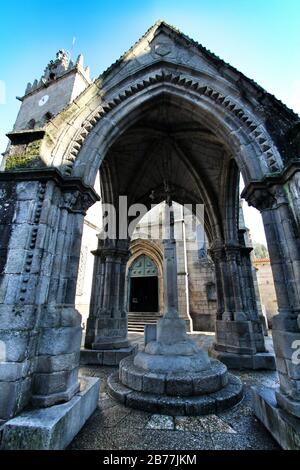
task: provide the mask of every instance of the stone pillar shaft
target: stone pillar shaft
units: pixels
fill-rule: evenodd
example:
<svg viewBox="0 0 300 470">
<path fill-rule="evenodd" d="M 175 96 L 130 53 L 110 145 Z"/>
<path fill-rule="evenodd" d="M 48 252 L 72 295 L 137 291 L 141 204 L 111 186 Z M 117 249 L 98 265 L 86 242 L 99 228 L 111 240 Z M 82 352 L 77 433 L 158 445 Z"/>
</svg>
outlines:
<svg viewBox="0 0 300 470">
<path fill-rule="evenodd" d="M 253 191 L 248 197 L 249 202 L 261 211 L 268 245 L 278 305 L 278 315 L 273 318 L 273 341 L 276 358 L 276 363 L 280 381 L 280 387 L 276 393 L 277 401 L 280 406 L 295 416 L 300 417 L 300 366 L 297 361 L 296 347 L 300 344 L 299 312 L 300 256 L 300 245 L 294 216 L 288 195 L 288 186 L 275 185 L 271 187 Z M 297 206 L 293 210 L 297 212 Z"/>
<path fill-rule="evenodd" d="M 219 312 L 216 324 L 216 340 L 214 347 L 213 354 L 227 364 L 228 366 L 240 368 L 255 368 L 254 363 L 254 358 L 257 353 L 266 353 L 263 331 L 258 315 L 251 267 L 250 254 L 251 250 L 242 245 L 223 245 L 218 242 L 210 251 L 216 266 L 217 284 L 218 305 L 222 306 L 223 311 Z M 262 368 L 263 366 L 274 368 L 274 360 L 267 357 L 267 363 L 261 364 Z"/>
<path fill-rule="evenodd" d="M 176 312 L 178 313 L 178 297 L 177 274 L 176 251 L 176 242 L 173 238 L 173 240 L 164 240 L 164 298 L 165 310 L 167 313 Z"/>
<path fill-rule="evenodd" d="M 163 242 L 164 250 L 164 293 L 165 315 L 179 317 L 178 310 L 178 293 L 177 268 L 176 241 L 174 237 L 174 214 L 171 202 L 169 205 L 165 203 L 165 229 L 166 237 Z"/>
<path fill-rule="evenodd" d="M 240 251 L 239 247 L 227 247 L 226 245 L 225 249 L 229 272 L 231 286 L 233 297 L 234 319 L 237 320 L 245 320 L 246 318 L 245 314 L 243 311 L 244 306 L 242 300 L 242 291 L 240 271 L 238 262 L 240 261 L 239 256 L 240 258 Z"/>
<path fill-rule="evenodd" d="M 91 297 L 91 304 L 90 315 L 87 324 L 87 330 L 85 343 L 85 347 L 97 350 L 104 349 L 113 349 L 128 346 L 127 331 L 127 313 L 125 307 L 125 287 L 126 265 L 129 255 L 129 244 L 127 240 L 99 240 L 98 250 L 94 251 L 95 259 L 94 276 L 93 287 Z"/>
<path fill-rule="evenodd" d="M 271 263 L 272 272 L 273 276 L 277 299 L 278 309 L 278 313 L 285 316 L 290 316 L 290 301 L 289 294 L 286 282 L 286 276 L 284 270 L 284 262 L 282 258 L 280 244 L 278 239 L 277 222 L 273 210 L 266 209 L 262 211 L 262 215 L 268 247 Z"/>
<path fill-rule="evenodd" d="M 221 257 L 219 252 L 219 257 L 215 250 L 214 256 L 213 254 L 213 259 L 215 267 L 216 288 L 217 294 L 217 312 L 216 316 L 217 320 L 222 320 L 223 313 L 225 308 L 224 302 L 222 278 L 221 261 L 220 259 Z"/>
<path fill-rule="evenodd" d="M 226 262 L 224 253 L 223 253 L 220 263 L 221 274 L 222 284 L 222 292 L 221 294 L 223 299 L 224 309 L 222 316 L 222 320 L 233 320 L 233 296 L 231 283 L 229 281 L 230 276 L 229 275 L 229 267 Z"/>
<path fill-rule="evenodd" d="M 0 232 L 0 343 L 3 354 L 0 363 L 0 419 L 6 419 L 14 415 L 30 402 L 36 406 L 47 406 L 69 400 L 78 390 L 78 371 L 81 334 L 81 317 L 74 307 L 76 279 L 78 267 L 83 219 L 86 208 L 93 203 L 93 191 L 88 190 L 77 182 L 70 185 L 54 170 L 45 171 L 33 170 L 31 176 L 32 180 L 22 181 L 22 174 L 0 174 L 1 196 L 6 204 L 0 204 L 0 220 L 4 227 Z M 9 210 L 4 209 L 9 202 Z"/>
</svg>

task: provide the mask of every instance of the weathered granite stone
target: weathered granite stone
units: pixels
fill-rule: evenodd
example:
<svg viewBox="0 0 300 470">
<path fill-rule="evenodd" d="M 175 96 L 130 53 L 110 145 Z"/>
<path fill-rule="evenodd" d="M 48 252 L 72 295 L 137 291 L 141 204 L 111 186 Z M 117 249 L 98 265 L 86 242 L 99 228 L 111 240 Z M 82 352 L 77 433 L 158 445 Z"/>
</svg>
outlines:
<svg viewBox="0 0 300 470">
<path fill-rule="evenodd" d="M 24 412 L 17 417 L 6 422 L 3 428 L 3 432 L 1 448 L 7 450 L 57 450 L 64 449 L 72 440 L 79 431 L 86 421 L 95 410 L 97 406 L 99 393 L 99 379 L 88 377 L 81 378 L 81 390 L 67 403 L 53 406 L 40 410 L 40 409 Z"/>
<path fill-rule="evenodd" d="M 66 383 L 61 383 L 59 387 L 63 389 L 63 391 L 51 393 L 41 394 L 36 393 L 31 396 L 30 400 L 32 405 L 36 408 L 50 407 L 58 403 L 62 403 L 67 402 L 78 392 L 80 385 L 77 378 L 77 375 L 75 375 L 75 381 L 73 375 L 72 378 L 73 380 Z M 51 387 L 49 387 L 49 392 L 51 392 Z M 49 374 L 49 377 L 53 374 Z M 35 391 L 33 388 L 33 392 Z"/>
<path fill-rule="evenodd" d="M 165 390 L 165 394 L 169 396 L 192 396 L 194 389 L 193 384 L 194 386 L 192 374 L 189 372 L 185 375 L 183 375 L 168 373 L 166 377 Z"/>
<path fill-rule="evenodd" d="M 61 392 L 64 392 L 66 384 L 72 386 L 75 381 L 76 384 L 76 380 L 78 375 L 78 367 L 69 370 L 57 371 L 52 371 L 51 374 L 45 374 L 41 373 L 35 374 L 33 388 L 34 393 L 37 395 L 49 395 Z"/>
<path fill-rule="evenodd" d="M 50 368 L 53 372 L 71 370 L 74 368 L 74 364 L 77 364 L 79 360 L 79 352 L 73 352 L 75 353 L 66 354 L 62 355 L 52 356 L 47 355 L 38 357 L 36 367 L 36 372 L 47 373 Z"/>
<path fill-rule="evenodd" d="M 259 420 L 263 423 L 274 438 L 284 450 L 300 450 L 300 419 L 292 415 L 281 409 L 277 402 L 274 389 L 265 387 L 263 388 L 252 387 L 252 401 L 255 414 Z"/>
<path fill-rule="evenodd" d="M 243 398 L 243 387 L 241 381 L 237 378 L 230 375 L 228 385 L 217 392 L 199 396 L 184 396 L 178 397 L 152 393 L 146 393 L 135 391 L 121 383 L 116 372 L 108 378 L 108 390 L 112 397 L 123 403 L 127 406 L 145 411 L 177 416 L 186 415 L 202 415 L 219 412 L 231 407 L 238 403 Z"/>
<path fill-rule="evenodd" d="M 278 405 L 284 410 L 296 417 L 300 419 L 300 400 L 298 399 L 299 393 L 294 394 L 294 390 L 291 390 L 289 394 L 284 393 L 282 390 L 282 383 L 280 389 L 281 390 L 276 390 L 275 393 Z M 289 382 L 287 378 L 287 385 L 288 383 Z M 291 387 L 291 383 L 289 386 Z"/>
<path fill-rule="evenodd" d="M 63 327 L 59 328 L 45 328 L 39 344 L 39 351 L 40 355 L 53 355 L 73 353 L 78 351 L 80 347 L 81 337 L 82 332 L 81 327 Z"/>
<path fill-rule="evenodd" d="M 1 396 L 0 407 L 1 416 L 6 420 L 14 416 L 15 412 L 20 412 L 30 399 L 31 393 L 31 377 L 28 377 L 13 381 L 0 381 L 0 392 Z"/>
<path fill-rule="evenodd" d="M 146 393 L 152 393 L 173 396 L 190 396 L 194 395 L 198 396 L 217 391 L 227 385 L 228 381 L 228 375 L 226 366 L 218 361 L 215 360 L 211 361 L 211 367 L 201 372 L 178 373 L 166 372 L 167 373 L 148 372 L 134 365 L 134 358 L 130 356 L 120 362 L 119 371 L 119 376 L 120 380 L 124 385 L 137 391 L 142 391 Z"/>
<path fill-rule="evenodd" d="M 113 351 L 111 350 L 103 350 L 81 349 L 80 354 L 80 365 L 118 365 L 122 359 L 128 356 L 135 355 L 137 351 L 138 345 L 131 345 L 130 347 L 117 349 Z"/>
<path fill-rule="evenodd" d="M 163 374 L 159 374 L 150 372 L 146 372 L 143 377 L 143 383 L 142 388 L 143 392 L 153 394 L 155 393 L 160 395 L 166 393 L 166 384 L 165 380 L 166 376 Z"/>
<path fill-rule="evenodd" d="M 243 370 L 247 369 L 260 370 L 268 369 L 266 370 L 276 370 L 276 367 L 273 353 L 257 353 L 253 355 L 238 353 L 240 354 L 225 352 L 227 351 L 217 351 L 214 347 L 210 351 L 211 356 L 219 360 L 225 364 L 228 368 L 233 369 Z"/>
<path fill-rule="evenodd" d="M 109 388 L 110 394 L 113 398 L 119 401 L 124 404 L 125 404 L 127 395 L 128 395 L 134 392 L 130 389 L 126 387 L 119 381 L 118 375 L 116 372 L 115 374 L 111 374 L 108 378 L 107 383 Z"/>
<path fill-rule="evenodd" d="M 153 324 L 146 324 L 144 328 L 144 344 L 146 348 L 147 344 L 153 341 L 156 341 L 157 337 L 157 325 Z"/>
<path fill-rule="evenodd" d="M 30 361 L 22 362 L 7 362 L 1 361 L 0 364 L 0 381 L 5 380 L 14 382 L 14 381 L 18 380 L 27 375 L 30 367 L 33 369 L 33 365 Z"/>
</svg>

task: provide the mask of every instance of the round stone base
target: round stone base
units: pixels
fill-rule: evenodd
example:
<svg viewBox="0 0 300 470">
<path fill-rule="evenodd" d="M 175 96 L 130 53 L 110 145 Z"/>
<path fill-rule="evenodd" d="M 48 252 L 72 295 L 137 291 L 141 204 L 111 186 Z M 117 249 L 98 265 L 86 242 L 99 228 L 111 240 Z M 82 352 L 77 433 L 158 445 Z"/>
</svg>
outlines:
<svg viewBox="0 0 300 470">
<path fill-rule="evenodd" d="M 137 366 L 136 361 L 137 356 L 134 357 L 130 356 L 121 360 L 119 368 L 119 378 L 122 384 L 133 390 L 148 393 L 154 393 L 160 395 L 174 396 L 179 397 L 188 396 L 197 396 L 215 392 L 225 387 L 228 382 L 228 376 L 227 367 L 218 360 L 210 360 L 208 369 L 198 371 L 188 370 L 185 373 L 181 372 L 174 373 L 170 366 L 170 372 L 163 372 L 149 371 Z M 158 356 L 161 360 L 165 359 L 165 363 L 172 362 L 168 357 Z M 176 364 L 176 358 L 172 361 Z"/>
<path fill-rule="evenodd" d="M 148 412 L 177 416 L 189 415 L 189 416 L 213 414 L 223 411 L 237 404 L 243 398 L 243 387 L 240 379 L 228 373 L 228 382 L 226 386 L 219 391 L 205 395 L 185 397 L 180 397 L 161 395 L 136 391 L 127 387 L 120 382 L 117 372 L 109 376 L 107 384 L 109 394 L 114 398 L 126 406 Z"/>
</svg>

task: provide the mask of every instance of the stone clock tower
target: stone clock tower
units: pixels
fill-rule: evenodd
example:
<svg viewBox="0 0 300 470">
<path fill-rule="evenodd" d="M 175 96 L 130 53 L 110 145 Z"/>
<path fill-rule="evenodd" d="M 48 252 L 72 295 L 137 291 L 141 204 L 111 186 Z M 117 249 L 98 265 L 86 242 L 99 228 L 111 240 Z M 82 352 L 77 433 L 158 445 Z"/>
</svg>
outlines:
<svg viewBox="0 0 300 470">
<path fill-rule="evenodd" d="M 41 79 L 28 84 L 24 96 L 20 99 L 22 103 L 14 128 L 14 131 L 37 128 L 41 128 L 52 117 L 56 115 L 79 95 L 91 82 L 89 68 L 83 68 L 83 56 L 79 55 L 75 64 L 64 50 L 60 50 L 56 55 L 56 59 L 49 62 Z"/>
<path fill-rule="evenodd" d="M 29 165 L 41 165 L 41 160 L 36 158 L 40 153 L 40 143 L 43 138 L 45 133 L 43 129 L 47 123 L 65 108 L 91 84 L 90 73 L 89 67 L 84 68 L 83 63 L 83 56 L 79 55 L 75 63 L 72 61 L 69 56 L 64 50 L 60 50 L 56 55 L 55 59 L 50 61 L 45 70 L 43 75 L 40 80 L 35 80 L 32 84 L 28 83 L 24 96 L 19 99 L 22 103 L 12 132 L 7 134 L 11 142 L 4 156 L 4 160 L 2 163 L 3 169 L 25 168 Z"/>
</svg>

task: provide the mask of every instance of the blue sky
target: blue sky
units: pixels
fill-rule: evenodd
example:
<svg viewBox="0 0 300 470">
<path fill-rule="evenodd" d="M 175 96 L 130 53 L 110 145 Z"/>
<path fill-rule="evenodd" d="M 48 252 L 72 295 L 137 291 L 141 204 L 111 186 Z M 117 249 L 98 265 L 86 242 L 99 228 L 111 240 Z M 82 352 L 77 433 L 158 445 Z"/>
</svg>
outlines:
<svg viewBox="0 0 300 470">
<path fill-rule="evenodd" d="M 300 0 L 187 0 L 183 1 L 169 0 L 127 0 L 122 1 L 112 0 L 107 1 L 99 0 L 72 1 L 52 0 L 48 2 L 37 0 L 20 1 L 12 0 L 1 4 L 0 45 L 0 95 L 5 83 L 6 99 L 4 104 L 0 104 L 0 151 L 4 152 L 7 141 L 4 134 L 12 128 L 20 104 L 14 97 L 23 95 L 27 82 L 40 77 L 46 65 L 59 49 L 63 48 L 69 50 L 75 37 L 74 58 L 81 51 L 84 55 L 86 65 L 90 65 L 92 76 L 97 76 L 125 51 L 158 19 L 163 19 L 202 44 L 261 85 L 300 114 Z"/>
</svg>

